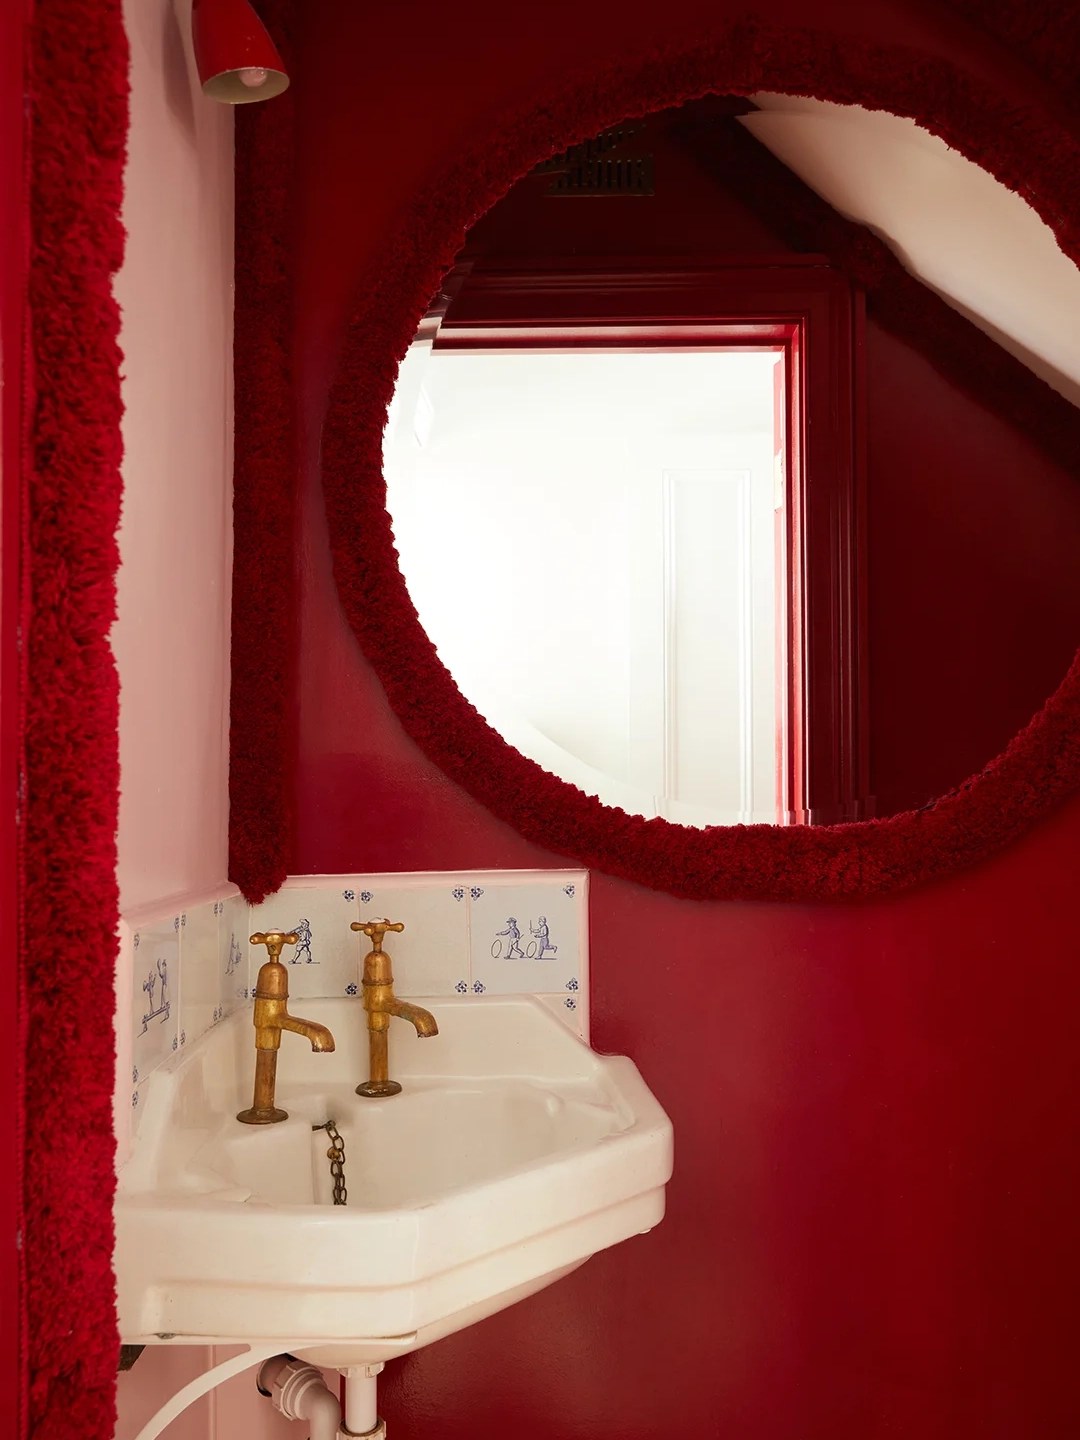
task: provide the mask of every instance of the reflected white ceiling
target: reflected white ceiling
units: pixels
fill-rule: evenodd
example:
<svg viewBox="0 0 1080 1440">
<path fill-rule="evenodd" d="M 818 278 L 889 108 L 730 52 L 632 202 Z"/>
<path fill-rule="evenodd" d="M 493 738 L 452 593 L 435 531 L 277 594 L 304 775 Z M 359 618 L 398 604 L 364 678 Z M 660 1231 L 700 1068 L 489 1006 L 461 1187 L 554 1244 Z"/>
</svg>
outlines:
<svg viewBox="0 0 1080 1440">
<path fill-rule="evenodd" d="M 841 214 L 870 228 L 886 242 L 906 268 L 1076 404 L 1080 398 L 1080 270 L 1062 254 L 1051 231 L 1025 201 L 914 122 L 886 112 L 785 95 L 761 94 L 751 97 L 761 109 L 741 118 L 748 131 Z"/>
</svg>

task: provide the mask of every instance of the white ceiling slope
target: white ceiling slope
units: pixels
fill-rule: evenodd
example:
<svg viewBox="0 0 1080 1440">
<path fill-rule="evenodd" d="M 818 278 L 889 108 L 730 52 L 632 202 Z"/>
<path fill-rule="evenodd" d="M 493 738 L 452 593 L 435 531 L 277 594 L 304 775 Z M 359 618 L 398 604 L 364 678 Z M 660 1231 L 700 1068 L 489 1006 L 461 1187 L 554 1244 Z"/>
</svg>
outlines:
<svg viewBox="0 0 1080 1440">
<path fill-rule="evenodd" d="M 906 268 L 1076 404 L 1080 404 L 1080 270 L 1062 254 L 1051 231 L 1025 201 L 913 121 L 886 112 L 785 95 L 761 94 L 752 97 L 760 110 L 741 119 L 746 129 L 843 216 L 867 226 L 886 242 Z"/>
</svg>

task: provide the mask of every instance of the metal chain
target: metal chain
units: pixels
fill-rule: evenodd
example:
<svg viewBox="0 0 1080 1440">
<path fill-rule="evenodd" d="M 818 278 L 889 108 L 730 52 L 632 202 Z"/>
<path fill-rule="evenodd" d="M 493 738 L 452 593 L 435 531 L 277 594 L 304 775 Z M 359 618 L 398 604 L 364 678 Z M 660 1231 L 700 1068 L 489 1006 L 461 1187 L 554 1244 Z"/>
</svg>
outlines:
<svg viewBox="0 0 1080 1440">
<path fill-rule="evenodd" d="M 330 1162 L 330 1171 L 333 1183 L 333 1205 L 347 1205 L 347 1193 L 344 1170 L 345 1158 L 345 1148 L 344 1141 L 332 1120 L 328 1120 L 323 1125 L 313 1126 L 313 1130 L 325 1130 L 331 1141 L 331 1146 L 327 1151 L 327 1157 Z"/>
</svg>

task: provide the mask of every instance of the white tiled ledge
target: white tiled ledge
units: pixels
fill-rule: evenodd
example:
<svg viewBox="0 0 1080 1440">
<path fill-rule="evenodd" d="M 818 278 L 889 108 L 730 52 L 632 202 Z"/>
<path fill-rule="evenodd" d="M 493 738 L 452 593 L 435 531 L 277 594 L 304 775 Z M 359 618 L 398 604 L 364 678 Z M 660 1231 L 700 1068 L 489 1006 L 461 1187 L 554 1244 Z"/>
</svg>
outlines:
<svg viewBox="0 0 1080 1440">
<path fill-rule="evenodd" d="M 279 891 L 259 906 L 249 907 L 233 885 L 199 896 L 181 896 L 125 914 L 120 926 L 118 1060 L 116 1115 L 119 1161 L 125 1157 L 149 1074 L 241 1005 L 248 1004 L 266 948 L 249 945 L 248 935 L 263 930 L 296 930 L 301 943 L 282 952 L 289 969 L 290 999 L 356 994 L 362 961 L 371 941 L 350 929 L 351 922 L 380 918 L 404 922 L 405 931 L 388 935 L 384 946 L 392 958 L 396 991 L 403 997 L 528 993 L 538 995 L 572 1030 L 588 1040 L 588 875 L 583 870 L 500 871 L 291 876 Z M 124 997 L 130 995 L 130 1023 L 125 1012 Z"/>
<path fill-rule="evenodd" d="M 156 904 L 145 905 L 124 915 L 120 921 L 117 975 L 117 1081 L 114 1114 L 119 1164 L 123 1161 L 151 1072 L 242 1004 L 247 983 L 248 919 L 250 908 L 234 885 L 225 885 L 216 891 L 172 898 Z"/>
</svg>

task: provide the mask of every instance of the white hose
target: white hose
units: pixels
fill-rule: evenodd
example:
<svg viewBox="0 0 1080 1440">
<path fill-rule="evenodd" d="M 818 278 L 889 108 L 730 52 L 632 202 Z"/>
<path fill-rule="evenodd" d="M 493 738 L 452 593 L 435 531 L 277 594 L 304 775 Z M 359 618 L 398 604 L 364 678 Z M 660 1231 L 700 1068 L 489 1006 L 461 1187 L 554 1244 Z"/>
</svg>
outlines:
<svg viewBox="0 0 1080 1440">
<path fill-rule="evenodd" d="M 281 1353 L 280 1341 L 273 1345 L 253 1347 L 207 1370 L 179 1390 L 142 1427 L 133 1440 L 156 1440 L 164 1429 L 198 1399 L 218 1385 L 260 1362 L 259 1388 L 270 1395 L 275 1406 L 290 1419 L 303 1419 L 310 1423 L 310 1440 L 337 1440 L 340 1432 L 358 1436 L 385 1436 L 376 1413 L 376 1376 L 383 1368 L 381 1364 L 352 1367 L 341 1372 L 345 1377 L 346 1414 L 343 1418 L 340 1403 L 326 1385 L 320 1369 Z"/>
<path fill-rule="evenodd" d="M 263 1361 L 279 1352 L 281 1346 L 279 1341 L 277 1345 L 252 1348 L 213 1367 L 190 1382 L 180 1390 L 147 1421 L 135 1436 L 133 1440 L 155 1440 L 168 1425 L 192 1403 L 217 1385 L 257 1363 Z"/>
</svg>

